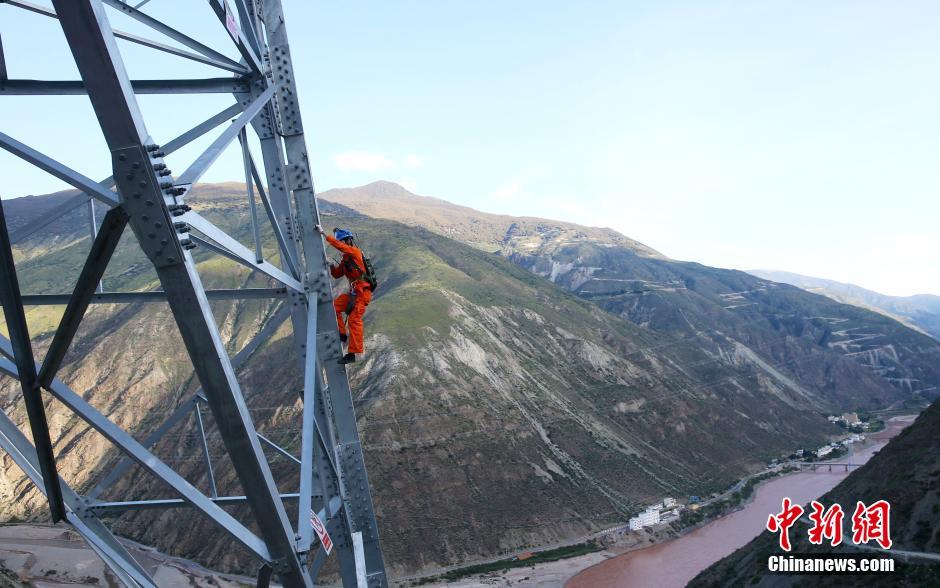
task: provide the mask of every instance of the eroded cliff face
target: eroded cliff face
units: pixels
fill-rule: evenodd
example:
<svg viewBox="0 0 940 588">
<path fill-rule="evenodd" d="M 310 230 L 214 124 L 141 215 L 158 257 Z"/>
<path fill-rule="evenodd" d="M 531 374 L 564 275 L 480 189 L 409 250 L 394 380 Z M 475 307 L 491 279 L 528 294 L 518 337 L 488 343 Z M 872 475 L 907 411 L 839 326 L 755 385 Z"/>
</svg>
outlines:
<svg viewBox="0 0 940 588">
<path fill-rule="evenodd" d="M 380 286 L 367 315 L 367 353 L 350 374 L 386 558 L 393 573 L 411 572 L 569 538 L 624 520 L 643 505 L 665 495 L 704 494 L 721 488 L 772 457 L 822 440 L 831 429 L 817 411 L 835 405 L 834 398 L 793 378 L 748 347 L 702 345 L 699 340 L 660 333 L 606 311 L 503 258 L 427 231 L 376 219 L 338 217 L 334 224 L 354 223 L 379 270 Z M 141 440 L 198 387 L 166 304 L 96 305 L 85 321 L 62 373 L 63 381 Z M 289 321 L 237 371 L 252 416 L 260 432 L 296 454 L 300 439 L 298 381 Z M 114 524 L 120 533 L 223 570 L 251 572 L 255 564 L 235 543 L 188 509 L 123 514 Z M 108 443 L 52 400 L 46 405 L 64 478 L 79 490 L 87 490 L 118 457 Z M 40 233 L 19 251 L 21 281 L 28 292 L 67 292 L 88 243 L 64 226 L 60 246 L 33 256 L 29 247 L 49 242 Z M 213 302 L 215 317 L 233 356 L 275 313 L 274 302 Z M 153 451 L 204 491 L 209 488 L 192 417 L 168 433 Z M 42 499 L 5 456 L 0 483 L 0 517 L 44 518 Z M 248 241 L 244 209 L 225 187 L 199 190 L 191 204 Z M 151 289 L 157 285 L 145 262 L 129 242 L 121 247 L 104 282 L 109 289 Z M 200 272 L 209 288 L 265 284 L 232 264 L 197 250 Z M 103 497 L 128 499 L 170 497 L 172 493 L 135 467 Z M 204 414 L 220 493 L 241 494 L 209 412 Z M 58 317 L 52 307 L 29 312 L 39 358 Z M 270 451 L 270 464 L 283 492 L 296 490 L 298 471 L 292 462 Z M 0 392 L 3 405 L 23 423 L 18 386 L 4 378 Z M 891 385 L 856 391 L 862 404 L 866 394 L 901 394 Z"/>
</svg>

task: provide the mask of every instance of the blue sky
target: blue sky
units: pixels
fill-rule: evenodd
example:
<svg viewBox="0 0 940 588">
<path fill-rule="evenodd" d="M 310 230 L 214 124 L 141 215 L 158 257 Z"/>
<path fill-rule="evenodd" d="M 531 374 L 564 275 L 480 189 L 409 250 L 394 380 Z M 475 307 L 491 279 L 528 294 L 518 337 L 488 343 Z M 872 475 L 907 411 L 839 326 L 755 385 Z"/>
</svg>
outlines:
<svg viewBox="0 0 940 588">
<path fill-rule="evenodd" d="M 940 196 L 937 184 L 940 126 L 937 99 L 940 94 L 940 5 L 935 2 L 798 1 L 674 2 L 307 2 L 284 0 L 309 147 L 319 191 L 387 178 L 415 191 L 493 212 L 541 216 L 612 227 L 673 257 L 724 267 L 781 269 L 855 283 L 890 294 L 940 293 Z M 107 177 L 109 161 L 86 98 L 2 98 L 0 129 L 96 178 Z M 74 65 L 54 21 L 0 4 L 0 28 L 11 77 L 74 79 Z M 162 142 L 229 104 L 228 97 L 147 97 L 140 99 L 151 133 Z M 234 56 L 225 34 L 202 1 L 153 0 L 146 9 Z M 133 78 L 212 74 L 213 70 L 122 43 Z M 4 198 L 53 191 L 62 185 L 0 152 Z M 241 179 L 240 162 L 233 151 L 203 179 L 210 181 Z M 180 172 L 205 142 L 179 153 L 172 167 Z M 112 25 L 133 32 L 144 30 L 115 14 Z"/>
</svg>

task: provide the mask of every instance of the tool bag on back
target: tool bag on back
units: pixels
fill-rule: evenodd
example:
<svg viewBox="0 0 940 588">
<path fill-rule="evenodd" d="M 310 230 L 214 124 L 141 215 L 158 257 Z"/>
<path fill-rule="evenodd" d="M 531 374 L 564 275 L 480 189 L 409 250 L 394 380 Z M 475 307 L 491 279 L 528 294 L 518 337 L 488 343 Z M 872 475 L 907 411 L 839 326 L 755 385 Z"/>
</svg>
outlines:
<svg viewBox="0 0 940 588">
<path fill-rule="evenodd" d="M 365 256 L 363 252 L 363 259 L 365 266 L 365 270 L 364 277 L 365 281 L 369 284 L 371 291 L 374 293 L 377 287 L 377 280 L 375 276 L 375 270 L 370 258 Z"/>
</svg>

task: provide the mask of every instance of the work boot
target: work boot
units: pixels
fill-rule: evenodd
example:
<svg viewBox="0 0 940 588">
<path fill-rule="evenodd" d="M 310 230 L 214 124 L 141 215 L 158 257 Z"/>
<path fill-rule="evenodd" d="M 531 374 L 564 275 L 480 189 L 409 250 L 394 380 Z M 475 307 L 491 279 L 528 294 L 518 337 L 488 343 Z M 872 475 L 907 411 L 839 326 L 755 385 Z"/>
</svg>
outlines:
<svg viewBox="0 0 940 588">
<path fill-rule="evenodd" d="M 355 362 L 356 360 L 355 354 L 351 353 L 347 353 L 340 359 L 336 362 L 343 365 Z"/>
<path fill-rule="evenodd" d="M 348 339 L 348 335 L 344 333 L 340 333 L 342 334 L 339 334 L 339 338 L 341 342 L 341 343 L 345 344 L 346 343 Z"/>
</svg>

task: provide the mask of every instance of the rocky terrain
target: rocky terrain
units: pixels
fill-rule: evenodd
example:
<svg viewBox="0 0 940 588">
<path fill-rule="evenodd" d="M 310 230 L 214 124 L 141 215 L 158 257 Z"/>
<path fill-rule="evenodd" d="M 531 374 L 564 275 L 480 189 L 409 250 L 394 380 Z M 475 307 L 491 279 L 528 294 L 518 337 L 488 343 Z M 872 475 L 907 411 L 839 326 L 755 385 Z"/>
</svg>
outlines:
<svg viewBox="0 0 940 588">
<path fill-rule="evenodd" d="M 14 524 L 0 526 L 0 588 L 66 588 L 78 585 L 109 587 L 123 586 L 119 579 L 107 568 L 95 552 L 89 548 L 79 534 L 69 529 L 67 525 Z M 125 541 L 125 545 L 138 561 L 148 569 L 158 586 L 172 587 L 185 586 L 196 588 L 248 588 L 255 585 L 255 578 L 233 576 L 208 570 L 189 561 L 164 555 L 149 547 Z"/>
<path fill-rule="evenodd" d="M 328 193 L 324 224 L 353 226 L 378 267 L 380 286 L 367 315 L 367 355 L 350 372 L 386 558 L 393 575 L 551 543 L 623 521 L 643 505 L 665 495 L 705 494 L 724 487 L 770 458 L 821 441 L 836 429 L 824 421 L 826 412 L 880 407 L 911 401 L 936 383 L 940 344 L 889 319 L 743 274 L 674 262 L 613 231 L 478 213 L 478 221 L 439 213 L 427 227 L 412 228 L 429 215 L 417 207 L 409 218 L 381 219 L 380 211 Z M 61 377 L 75 390 L 141 439 L 197 387 L 165 304 L 96 305 L 87 316 Z M 298 383 L 281 366 L 293 360 L 287 325 L 243 365 L 238 375 L 259 431 L 293 451 L 299 445 Z M 253 561 L 207 523 L 179 511 L 125 514 L 114 525 L 124 535 L 226 571 L 252 573 Z M 83 215 L 75 213 L 16 245 L 20 281 L 28 293 L 67 292 L 89 245 Z M 103 439 L 50 400 L 47 410 L 64 477 L 76 488 L 87 489 L 116 454 Z M 247 243 L 249 231 L 242 187 L 222 184 L 199 187 L 189 203 Z M 216 319 L 233 354 L 275 314 L 272 302 L 213 302 Z M 157 446 L 155 452 L 200 487 L 208 489 L 193 425 L 184 421 Z M 0 516 L 7 519 L 43 519 L 42 500 L 7 458 L 0 476 Z M 156 287 L 156 277 L 127 235 L 103 281 L 107 290 L 144 290 Z M 233 263 L 197 249 L 200 273 L 210 288 L 266 284 Z M 66 194 L 4 201 L 13 232 Z M 169 496 L 143 473 L 133 469 L 108 496 L 136 498 Z M 646 278 L 651 292 L 639 297 L 600 288 L 607 276 L 624 275 L 625 270 L 661 273 Z M 36 306 L 27 313 L 38 354 L 42 354 L 62 308 Z M 208 434 L 221 492 L 241 493 L 208 415 Z M 290 461 L 271 453 L 271 465 L 285 492 L 296 485 L 297 471 Z M 5 378 L 0 389 L 0 402 L 23 423 L 18 387 Z M 567 240 L 563 235 L 584 235 L 591 247 L 574 258 Z M 587 272 L 605 260 L 587 257 L 610 252 L 609 270 Z M 575 286 L 578 271 L 592 278 Z M 264 249 L 275 255 L 270 235 Z M 739 303 L 756 307 L 738 313 Z"/>
</svg>

